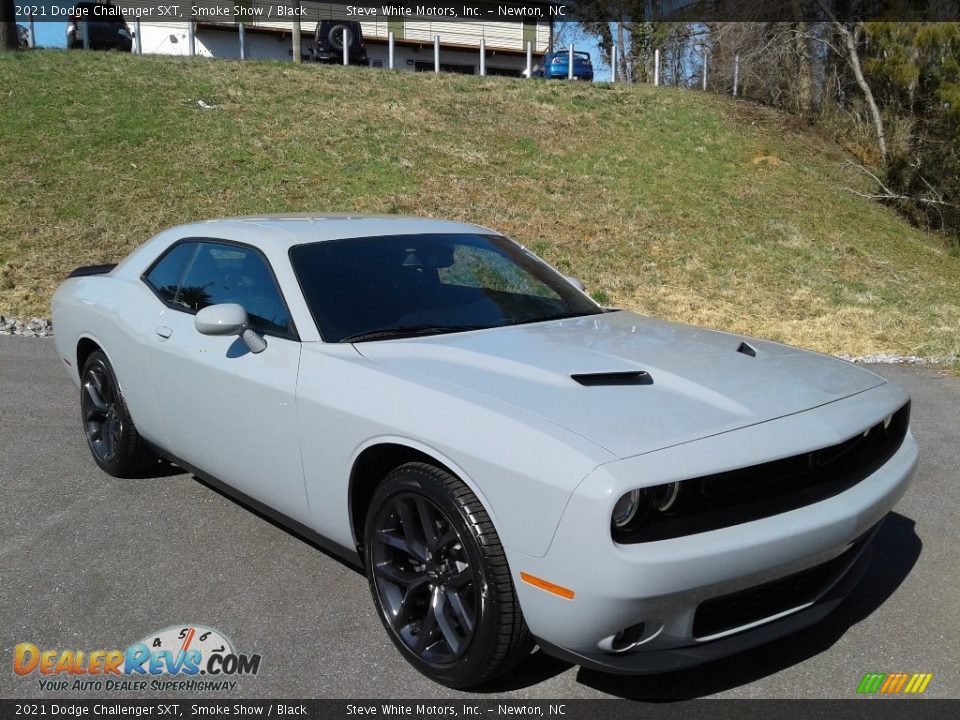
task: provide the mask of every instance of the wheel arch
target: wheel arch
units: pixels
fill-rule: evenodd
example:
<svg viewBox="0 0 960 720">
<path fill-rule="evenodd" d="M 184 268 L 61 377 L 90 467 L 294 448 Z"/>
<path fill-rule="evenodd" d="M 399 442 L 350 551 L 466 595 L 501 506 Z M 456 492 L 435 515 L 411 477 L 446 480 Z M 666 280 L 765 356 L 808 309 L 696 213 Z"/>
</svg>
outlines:
<svg viewBox="0 0 960 720">
<path fill-rule="evenodd" d="M 470 476 L 458 465 L 433 448 L 403 438 L 381 437 L 368 442 L 357 451 L 351 465 L 348 492 L 348 504 L 351 534 L 359 554 L 363 559 L 363 540 L 365 520 L 370 501 L 376 489 L 391 470 L 410 462 L 423 462 L 448 472 L 468 486 L 482 505 L 496 528 L 498 524 L 491 505 Z"/>
<path fill-rule="evenodd" d="M 88 358 L 93 352 L 98 350 L 107 355 L 101 343 L 96 339 L 88 335 L 82 335 L 77 341 L 75 353 L 76 365 L 78 374 L 82 374 L 83 368 Z"/>
</svg>

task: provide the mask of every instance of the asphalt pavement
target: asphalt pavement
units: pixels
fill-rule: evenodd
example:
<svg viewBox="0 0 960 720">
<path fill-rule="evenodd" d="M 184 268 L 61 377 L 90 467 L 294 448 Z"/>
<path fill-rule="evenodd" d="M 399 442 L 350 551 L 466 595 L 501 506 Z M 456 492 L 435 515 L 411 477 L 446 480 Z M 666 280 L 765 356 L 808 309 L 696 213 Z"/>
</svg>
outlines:
<svg viewBox="0 0 960 720">
<path fill-rule="evenodd" d="M 110 650 L 123 648 L 166 627 L 199 624 L 222 631 L 240 652 L 263 657 L 258 675 L 243 678 L 235 691 L 207 693 L 207 697 L 443 699 L 463 695 L 431 683 L 403 661 L 380 627 L 363 575 L 187 474 L 175 470 L 165 477 L 122 481 L 103 474 L 89 456 L 80 425 L 78 395 L 59 366 L 51 339 L 0 337 L 0 697 L 134 697 L 109 693 L 40 690 L 37 673 L 22 678 L 13 672 L 14 646 L 30 642 L 42 649 Z M 851 698 L 865 672 L 933 672 L 926 696 L 959 698 L 960 556 L 957 551 L 958 508 L 960 504 L 960 380 L 931 367 L 873 366 L 874 371 L 906 386 L 913 398 L 913 430 L 921 448 L 921 463 L 911 489 L 879 531 L 868 573 L 852 595 L 826 621 L 797 635 L 717 663 L 659 676 L 621 677 L 585 670 L 535 653 L 525 665 L 472 697 L 555 698 L 623 697 L 644 700 L 708 697 L 751 698 Z"/>
</svg>

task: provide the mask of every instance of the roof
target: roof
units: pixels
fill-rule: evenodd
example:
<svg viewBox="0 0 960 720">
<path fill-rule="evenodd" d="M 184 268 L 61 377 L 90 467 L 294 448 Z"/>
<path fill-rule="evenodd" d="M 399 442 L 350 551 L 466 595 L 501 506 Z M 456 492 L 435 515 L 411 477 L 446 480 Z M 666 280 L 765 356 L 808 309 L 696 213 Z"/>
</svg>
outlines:
<svg viewBox="0 0 960 720">
<path fill-rule="evenodd" d="M 179 238 L 194 237 L 205 237 L 253 243 L 261 247 L 268 243 L 275 247 L 286 248 L 294 245 L 338 239 L 389 235 L 483 233 L 491 233 L 489 229 L 481 226 L 445 220 L 392 215 L 373 215 L 326 213 L 307 213 L 303 214 L 270 214 L 214 219 L 178 226 L 161 234 L 167 237 L 174 235 Z"/>
</svg>

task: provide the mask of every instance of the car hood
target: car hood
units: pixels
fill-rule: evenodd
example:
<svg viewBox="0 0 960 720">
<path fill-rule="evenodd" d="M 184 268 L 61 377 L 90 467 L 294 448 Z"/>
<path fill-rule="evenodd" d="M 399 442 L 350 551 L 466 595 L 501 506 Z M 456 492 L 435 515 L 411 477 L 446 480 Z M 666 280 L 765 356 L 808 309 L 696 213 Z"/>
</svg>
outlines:
<svg viewBox="0 0 960 720">
<path fill-rule="evenodd" d="M 368 358 L 416 376 L 424 384 L 455 386 L 482 394 L 537 415 L 595 442 L 619 457 L 633 456 L 804 411 L 884 384 L 881 377 L 838 359 L 774 343 L 642 317 L 623 310 L 600 315 L 423 338 L 359 343 L 356 350 Z M 643 370 L 649 374 L 649 379 L 628 379 L 602 376 L 607 373 L 629 373 Z M 582 384 L 570 376 L 591 373 L 593 384 Z"/>
</svg>

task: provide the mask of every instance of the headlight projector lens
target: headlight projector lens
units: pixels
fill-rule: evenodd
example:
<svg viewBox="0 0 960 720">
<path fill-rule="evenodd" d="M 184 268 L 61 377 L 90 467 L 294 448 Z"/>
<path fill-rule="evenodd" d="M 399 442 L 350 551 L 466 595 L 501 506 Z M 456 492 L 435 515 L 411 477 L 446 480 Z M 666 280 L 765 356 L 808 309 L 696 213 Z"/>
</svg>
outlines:
<svg viewBox="0 0 960 720">
<path fill-rule="evenodd" d="M 653 500 L 653 505 L 656 510 L 662 513 L 667 514 L 675 510 L 680 494 L 681 487 L 679 482 L 675 482 L 657 487 Z"/>
<path fill-rule="evenodd" d="M 614 506 L 612 517 L 614 526 L 618 528 L 623 528 L 633 520 L 637 513 L 640 504 L 641 494 L 641 490 L 633 490 L 623 495 Z"/>
</svg>

